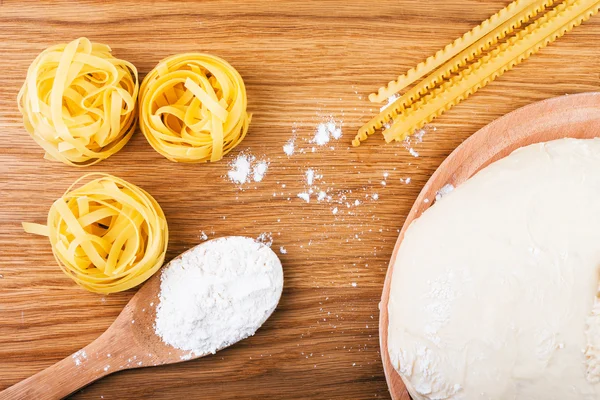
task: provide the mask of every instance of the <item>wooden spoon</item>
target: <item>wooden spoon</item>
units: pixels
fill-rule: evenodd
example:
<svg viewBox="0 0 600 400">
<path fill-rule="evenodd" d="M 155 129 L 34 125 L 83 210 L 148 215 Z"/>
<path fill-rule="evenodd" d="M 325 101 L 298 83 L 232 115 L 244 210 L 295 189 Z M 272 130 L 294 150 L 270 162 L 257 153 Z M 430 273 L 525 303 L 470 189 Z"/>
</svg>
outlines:
<svg viewBox="0 0 600 400">
<path fill-rule="evenodd" d="M 416 200 L 406 220 L 397 240 L 386 275 L 381 301 L 379 306 L 380 312 L 379 326 L 381 353 L 388 387 L 393 400 L 411 400 L 400 376 L 391 364 L 387 348 L 388 334 L 388 306 L 392 273 L 398 251 L 405 232 L 409 225 L 432 204 L 437 192 L 446 184 L 459 185 L 472 176 L 478 171 L 493 162 L 506 156 L 516 149 L 530 144 L 568 137 L 586 139 L 600 136 L 600 92 L 563 96 L 535 103 L 516 110 L 494 121 L 474 134 L 453 151 L 434 173 L 425 185 Z"/>
<path fill-rule="evenodd" d="M 118 371 L 143 367 L 177 363 L 201 357 L 204 355 L 190 355 L 190 352 L 177 349 L 165 343 L 155 334 L 154 325 L 159 296 L 161 280 L 160 270 L 143 285 L 124 308 L 112 325 L 97 339 L 79 351 L 36 374 L 0 392 L 0 400 L 34 399 L 38 400 L 63 398 L 77 390 L 105 376 Z M 195 247 L 206 245 L 207 241 Z M 182 258 L 183 253 L 174 259 Z M 273 303 L 272 310 L 277 306 Z"/>
</svg>

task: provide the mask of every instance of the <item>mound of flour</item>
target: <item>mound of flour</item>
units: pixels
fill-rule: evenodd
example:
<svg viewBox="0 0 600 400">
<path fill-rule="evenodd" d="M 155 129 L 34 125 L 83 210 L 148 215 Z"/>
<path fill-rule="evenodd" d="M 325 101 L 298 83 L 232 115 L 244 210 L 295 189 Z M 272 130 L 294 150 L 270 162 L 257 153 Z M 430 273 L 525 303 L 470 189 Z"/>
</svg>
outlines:
<svg viewBox="0 0 600 400">
<path fill-rule="evenodd" d="M 208 241 L 195 247 L 169 263 L 162 272 L 159 298 L 160 302 L 156 309 L 155 332 L 166 343 L 176 348 L 190 352 L 189 356 L 200 356 L 212 353 L 247 337 L 252 336 L 276 308 L 282 292 L 283 284 L 283 273 L 281 264 L 278 258 L 270 248 L 250 238 L 242 237 L 226 237 Z"/>
</svg>

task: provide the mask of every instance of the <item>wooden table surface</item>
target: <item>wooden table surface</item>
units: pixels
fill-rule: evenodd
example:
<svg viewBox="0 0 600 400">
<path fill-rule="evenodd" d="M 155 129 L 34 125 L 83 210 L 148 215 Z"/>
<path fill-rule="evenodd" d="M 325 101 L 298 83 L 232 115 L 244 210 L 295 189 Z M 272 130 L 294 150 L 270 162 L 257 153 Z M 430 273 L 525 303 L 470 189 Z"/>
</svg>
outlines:
<svg viewBox="0 0 600 400">
<path fill-rule="evenodd" d="M 169 258 L 200 242 L 203 231 L 209 238 L 235 234 L 255 237 L 268 232 L 285 268 L 285 288 L 279 308 L 255 336 L 213 356 L 176 365 L 132 370 L 112 375 L 71 396 L 77 399 L 192 399 L 389 398 L 380 358 L 378 335 L 378 304 L 387 266 L 398 231 L 421 187 L 439 164 L 464 139 L 499 116 L 531 102 L 563 94 L 599 90 L 600 66 L 597 42 L 600 37 L 600 17 L 593 18 L 426 127 L 422 142 L 386 144 L 378 134 L 357 149 L 348 145 L 358 127 L 380 108 L 366 100 L 366 95 L 431 54 L 508 3 L 496 0 L 264 2 L 122 1 L 0 1 L 0 327 L 0 390 L 79 350 L 108 327 L 134 291 L 104 296 L 86 292 L 73 284 L 55 265 L 47 238 L 24 234 L 20 221 L 44 222 L 50 204 L 84 172 L 100 171 L 115 174 L 148 190 L 162 205 L 170 226 Z M 239 70 L 247 85 L 250 112 L 254 114 L 247 138 L 228 157 L 214 164 L 185 165 L 172 163 L 155 153 L 139 132 L 120 153 L 85 171 L 42 159 L 43 152 L 24 131 L 15 100 L 30 61 L 45 47 L 81 36 L 111 45 L 116 56 L 134 62 L 143 77 L 164 56 L 179 52 L 202 51 L 222 56 Z M 264 181 L 245 185 L 242 189 L 225 178 L 231 161 L 242 150 L 271 161 Z M 331 118 L 343 124 L 343 137 L 330 146 L 314 148 L 309 142 L 318 124 Z M 331 195 L 332 201 L 306 203 L 296 195 L 306 189 L 303 174 L 310 167 L 324 176 L 314 184 Z M 288 158 L 281 147 L 295 135 L 296 153 Z M 412 147 L 419 155 L 415 158 L 406 147 Z"/>
</svg>

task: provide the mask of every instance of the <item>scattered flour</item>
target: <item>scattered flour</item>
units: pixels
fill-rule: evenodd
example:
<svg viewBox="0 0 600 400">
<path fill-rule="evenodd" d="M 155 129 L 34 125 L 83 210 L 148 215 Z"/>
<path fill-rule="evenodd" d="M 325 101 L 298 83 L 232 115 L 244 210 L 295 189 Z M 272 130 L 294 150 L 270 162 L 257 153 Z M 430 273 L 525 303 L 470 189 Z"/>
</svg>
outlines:
<svg viewBox="0 0 600 400">
<path fill-rule="evenodd" d="M 329 142 L 330 138 L 330 135 L 325 124 L 321 124 L 317 127 L 317 131 L 314 138 L 312 142 L 318 144 L 316 145 L 322 146 Z"/>
<path fill-rule="evenodd" d="M 207 234 L 203 231 L 201 231 L 200 239 L 204 241 L 206 241 L 208 238 Z"/>
<path fill-rule="evenodd" d="M 410 154 L 414 157 L 419 157 L 419 153 L 416 151 L 411 147 L 408 149 Z"/>
<path fill-rule="evenodd" d="M 380 108 L 380 112 L 384 110 L 389 106 L 400 97 L 397 95 L 391 95 L 387 100 L 387 104 L 386 104 L 381 107 Z"/>
<path fill-rule="evenodd" d="M 253 158 L 244 154 L 240 154 L 230 165 L 231 169 L 229 170 L 228 175 L 229 179 L 234 182 L 240 184 L 244 184 L 248 179 L 250 175 L 251 171 L 251 162 Z"/>
<path fill-rule="evenodd" d="M 389 177 L 389 173 L 388 172 L 384 172 L 383 175 L 383 180 L 381 181 L 381 185 L 384 186 L 388 185 L 387 184 L 387 178 Z"/>
<path fill-rule="evenodd" d="M 244 184 L 251 181 L 251 176 L 255 183 L 262 181 L 268 169 L 269 162 L 265 160 L 257 160 L 255 156 L 247 153 L 240 153 L 230 164 L 230 169 L 227 174 L 228 178 L 233 182 L 237 184 Z"/>
<path fill-rule="evenodd" d="M 314 181 L 315 175 L 315 173 L 313 169 L 310 168 L 306 170 L 305 175 L 306 179 L 306 183 L 310 186 L 312 186 Z"/>
<path fill-rule="evenodd" d="M 413 136 L 417 142 L 417 143 L 421 143 L 423 140 L 423 136 L 424 136 L 426 132 L 425 129 L 418 129 L 413 135 Z"/>
<path fill-rule="evenodd" d="M 331 135 L 333 139 L 338 140 L 342 137 L 342 131 L 341 126 L 339 127 L 335 127 L 335 124 L 334 127 L 336 128 L 331 129 L 331 128 L 328 124 L 328 129 L 330 129 Z"/>
<path fill-rule="evenodd" d="M 243 237 L 227 237 L 209 241 L 197 246 L 171 262 L 162 270 L 159 298 L 160 302 L 156 308 L 155 332 L 164 342 L 176 348 L 189 352 L 181 358 L 200 356 L 212 353 L 254 334 L 275 309 L 280 298 L 283 286 L 283 273 L 281 264 L 275 253 L 266 246 L 252 239 Z"/>
<path fill-rule="evenodd" d="M 287 254 L 287 250 L 283 247 L 285 246 L 280 246 L 280 253 L 283 254 Z"/>
<path fill-rule="evenodd" d="M 73 359 L 76 366 L 80 366 L 83 361 L 87 360 L 88 357 L 86 351 L 82 349 L 78 351 L 72 355 L 72 359 Z"/>
<path fill-rule="evenodd" d="M 453 191 L 456 188 L 451 184 L 446 184 L 438 191 L 435 197 L 435 200 L 438 201 L 446 195 Z"/>
<path fill-rule="evenodd" d="M 260 161 L 254 166 L 253 171 L 253 177 L 255 182 L 261 182 L 263 178 L 267 171 L 269 165 L 268 162 L 263 160 L 264 161 Z"/>
<path fill-rule="evenodd" d="M 425 129 L 420 129 L 413 133 L 413 135 L 406 138 L 403 143 L 404 146 L 409 152 L 413 157 L 419 157 L 419 153 L 411 146 L 413 139 L 417 142 L 415 143 L 421 143 L 423 140 L 423 136 L 425 135 L 426 131 Z"/>
<path fill-rule="evenodd" d="M 305 178 L 305 182 L 308 187 L 305 191 L 297 194 L 297 197 L 302 198 L 305 202 L 309 203 L 310 201 L 311 194 L 315 193 L 319 189 L 313 187 L 315 181 L 321 179 L 324 175 L 318 174 L 313 168 L 308 168 L 304 174 Z M 317 196 L 317 201 L 321 201 L 327 198 L 327 192 L 320 190 Z"/>
<path fill-rule="evenodd" d="M 336 140 L 340 139 L 342 137 L 342 133 L 341 122 L 338 126 L 332 118 L 329 121 L 321 123 L 317 126 L 316 131 L 314 137 L 310 142 L 315 144 L 319 146 L 323 146 L 330 142 L 331 137 Z"/>
<path fill-rule="evenodd" d="M 272 233 L 270 232 L 263 232 L 257 237 L 256 241 L 265 245 L 269 247 L 271 247 L 271 246 L 273 242 Z"/>
<path fill-rule="evenodd" d="M 310 194 L 306 192 L 302 192 L 304 193 L 299 193 L 297 196 L 303 200 L 308 203 L 310 202 Z"/>
<path fill-rule="evenodd" d="M 294 139 L 292 138 L 283 146 L 283 150 L 284 152 L 288 157 L 293 155 L 295 151 L 295 146 Z"/>
</svg>

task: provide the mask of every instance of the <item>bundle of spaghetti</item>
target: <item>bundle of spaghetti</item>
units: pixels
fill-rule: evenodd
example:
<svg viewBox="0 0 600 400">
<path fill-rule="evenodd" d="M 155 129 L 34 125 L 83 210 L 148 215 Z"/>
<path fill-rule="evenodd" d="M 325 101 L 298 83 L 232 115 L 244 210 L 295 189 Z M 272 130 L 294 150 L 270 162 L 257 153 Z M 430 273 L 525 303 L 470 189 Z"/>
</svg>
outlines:
<svg viewBox="0 0 600 400">
<path fill-rule="evenodd" d="M 533 1 L 529 0 L 516 0 L 483 22 L 425 60 L 394 81 L 390 81 L 386 87 L 382 87 L 375 93 L 369 94 L 369 100 L 373 102 L 382 102 L 437 68 L 451 58 L 466 50 L 472 49 L 474 43 L 485 37 L 484 45 L 488 47 L 499 39 L 500 35 L 504 36 L 523 22 L 540 11 L 540 7 L 545 7 L 553 4 L 554 0 Z M 484 46 L 473 50 L 472 57 L 477 56 L 477 50 L 484 50 Z M 503 27 L 510 19 L 515 20 L 507 27 Z M 462 61 L 462 56 L 457 58 Z"/>
<path fill-rule="evenodd" d="M 358 137 L 364 140 L 391 119 L 396 118 L 401 111 L 409 107 L 431 91 L 489 50 L 516 29 L 521 27 L 525 22 L 536 15 L 554 2 L 554 0 L 539 0 L 524 6 L 521 1 L 513 3 L 480 25 L 428 59 L 437 62 L 426 69 L 427 62 L 420 64 L 385 87 L 380 88 L 378 94 L 372 94 L 368 97 L 374 101 L 379 101 L 380 97 L 391 93 L 391 96 L 414 82 L 418 78 L 414 77 L 417 71 L 421 71 L 419 77 L 444 63 L 443 65 L 386 107 L 386 109 L 372 119 L 359 130 Z M 475 43 L 466 41 L 466 37 L 472 39 L 479 38 Z M 485 30 L 477 29 L 482 27 L 490 28 Z M 479 35 L 475 36 L 474 32 L 478 31 Z M 446 60 L 454 55 L 448 62 Z M 397 92 L 389 92 L 393 89 Z M 409 76 L 414 78 L 409 80 Z"/>
<path fill-rule="evenodd" d="M 168 242 L 168 227 L 163 211 L 154 198 L 142 189 L 119 178 L 109 175 L 96 173 L 85 175 L 74 183 L 62 196 L 54 202 L 49 211 L 46 225 L 23 223 L 23 227 L 26 232 L 49 237 L 55 259 L 68 277 L 87 290 L 105 294 L 127 290 L 141 284 L 156 272 L 163 264 Z M 95 178 L 77 188 L 73 187 L 90 178 Z"/>
<path fill-rule="evenodd" d="M 568 0 L 558 4 L 551 0 L 541 0 L 528 3 L 526 7 L 519 1 L 513 2 L 504 10 L 512 10 L 511 14 L 502 11 L 495 15 L 505 17 L 501 22 L 497 21 L 493 28 L 479 39 L 459 52 L 452 52 L 455 56 L 387 107 L 379 114 L 361 128 L 352 144 L 357 146 L 370 135 L 387 123 L 393 120 L 392 126 L 384 131 L 384 138 L 388 141 L 403 139 L 499 76 L 587 19 L 597 12 L 600 6 L 600 1 L 582 0 Z M 397 81 L 390 83 L 387 88 L 381 88 L 379 94 L 383 96 L 393 89 L 400 90 L 412 83 L 405 78 L 416 74 L 411 70 Z M 452 56 L 447 54 L 436 54 L 437 66 Z M 417 66 L 416 71 L 425 68 Z"/>
<path fill-rule="evenodd" d="M 208 54 L 186 53 L 169 57 L 159 63 L 145 78 L 141 86 L 140 111 L 140 124 L 142 132 L 155 150 L 172 161 L 181 162 L 195 162 L 218 161 L 242 141 L 247 132 L 251 117 L 246 111 L 247 103 L 246 89 L 241 76 L 231 65 L 222 59 Z"/>
<path fill-rule="evenodd" d="M 595 1 L 593 5 L 579 7 L 575 4 L 563 3 L 490 53 L 462 72 L 411 106 L 395 119 L 391 127 L 383 132 L 385 141 L 400 140 L 426 124 L 502 74 L 561 36 L 574 27 L 588 19 L 600 9 L 600 2 Z"/>
<path fill-rule="evenodd" d="M 32 137 L 46 151 L 45 158 L 60 161 L 66 164 L 79 167 L 92 165 L 118 152 L 130 139 L 135 129 L 137 119 L 136 102 L 139 88 L 137 70 L 131 63 L 113 57 L 109 46 L 91 42 L 85 38 L 79 38 L 69 43 L 52 46 L 40 53 L 29 67 L 26 79 L 18 95 L 18 103 L 26 129 Z"/>
</svg>

